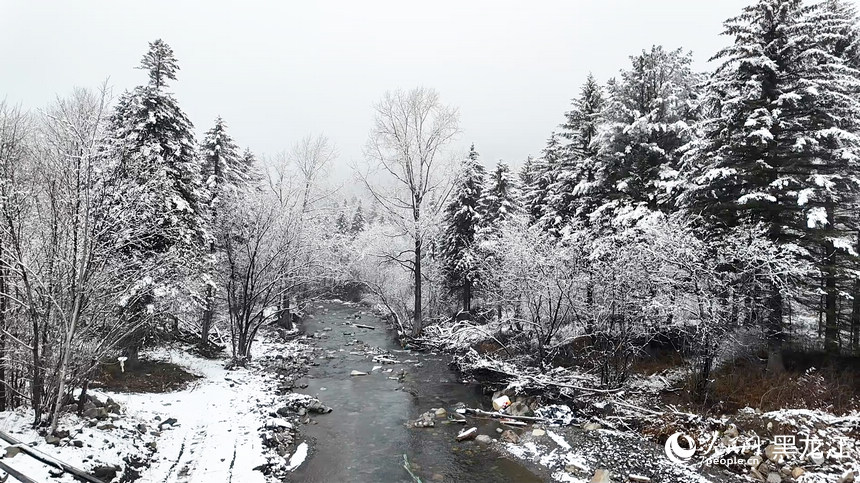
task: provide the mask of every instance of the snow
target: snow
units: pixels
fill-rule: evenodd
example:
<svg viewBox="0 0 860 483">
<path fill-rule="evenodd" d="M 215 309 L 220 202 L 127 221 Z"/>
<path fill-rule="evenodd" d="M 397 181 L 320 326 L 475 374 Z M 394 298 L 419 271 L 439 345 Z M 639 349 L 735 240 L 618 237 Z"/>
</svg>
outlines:
<svg viewBox="0 0 860 483">
<path fill-rule="evenodd" d="M 302 442 L 297 448 L 294 454 L 290 458 L 289 462 L 286 468 L 287 471 L 292 471 L 296 469 L 304 462 L 307 457 L 308 453 L 308 445 L 306 442 Z"/>
<path fill-rule="evenodd" d="M 179 350 L 157 350 L 148 356 L 177 364 L 203 377 L 184 390 L 160 394 L 108 394 L 124 408 L 128 415 L 154 426 L 168 418 L 176 418 L 178 423 L 158 437 L 158 459 L 143 473 L 142 482 L 160 482 L 175 479 L 179 473 L 186 475 L 189 481 L 217 481 L 266 482 L 265 476 L 254 468 L 267 462 L 258 430 L 274 402 L 274 397 L 267 388 L 267 380 L 261 375 L 249 369 L 228 370 L 224 368 L 224 361 L 203 359 Z"/>
</svg>

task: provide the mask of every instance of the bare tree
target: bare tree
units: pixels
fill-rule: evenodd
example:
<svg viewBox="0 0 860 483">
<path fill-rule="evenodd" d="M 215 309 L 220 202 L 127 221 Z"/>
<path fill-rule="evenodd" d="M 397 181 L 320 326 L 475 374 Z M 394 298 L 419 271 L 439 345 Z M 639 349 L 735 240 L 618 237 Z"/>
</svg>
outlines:
<svg viewBox="0 0 860 483">
<path fill-rule="evenodd" d="M 319 190 L 318 182 L 327 175 L 328 171 L 338 154 L 336 147 L 329 140 L 326 136 L 320 134 L 316 136 L 308 135 L 294 144 L 289 154 L 289 159 L 298 171 L 303 185 L 301 207 L 302 214 L 306 214 L 311 207 L 327 195 Z"/>
<path fill-rule="evenodd" d="M 400 90 L 386 93 L 374 107 L 375 119 L 364 152 L 366 167 L 356 170 L 359 178 L 374 198 L 390 215 L 401 235 L 406 236 L 411 240 L 411 249 L 392 258 L 412 274 L 414 295 L 413 321 L 412 334 L 419 335 L 422 329 L 422 261 L 429 221 L 438 215 L 450 190 L 450 178 L 443 166 L 445 148 L 459 132 L 457 109 L 442 104 L 436 90 L 420 87 L 407 92 Z"/>
</svg>

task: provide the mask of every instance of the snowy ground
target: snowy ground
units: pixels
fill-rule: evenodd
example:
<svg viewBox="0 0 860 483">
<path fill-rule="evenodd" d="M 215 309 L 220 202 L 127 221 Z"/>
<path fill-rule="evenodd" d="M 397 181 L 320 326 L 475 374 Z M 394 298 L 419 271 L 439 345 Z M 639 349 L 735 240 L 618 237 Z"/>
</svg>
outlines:
<svg viewBox="0 0 860 483">
<path fill-rule="evenodd" d="M 63 416 L 60 428 L 69 430 L 71 435 L 61 441 L 59 446 L 48 445 L 43 437 L 29 427 L 32 415 L 28 411 L 0 413 L 0 427 L 14 436 L 67 463 L 90 472 L 99 466 L 114 465 L 120 468 L 117 482 L 126 470 L 126 458 L 133 455 L 148 463 L 148 467 L 139 468 L 141 482 L 219 482 L 264 483 L 268 478 L 257 468 L 268 464 L 293 469 L 301 464 L 308 448 L 299 441 L 290 446 L 291 452 L 282 456 L 265 447 L 260 434 L 268 423 L 292 428 L 292 423 L 271 416 L 285 398 L 276 396 L 274 388 L 281 380 L 266 364 L 274 357 L 288 365 L 291 356 L 308 348 L 297 342 L 281 343 L 263 339 L 255 348 L 256 361 L 247 368 L 225 369 L 225 360 L 208 360 L 193 355 L 181 348 L 161 349 L 145 354 L 147 358 L 172 362 L 201 377 L 182 390 L 168 393 L 141 394 L 94 392 L 100 398 L 111 398 L 121 405 L 123 413 L 98 422 L 71 415 Z M 73 481 L 68 474 L 59 479 L 49 479 L 49 467 L 25 455 L 3 460 L 38 481 Z"/>
</svg>

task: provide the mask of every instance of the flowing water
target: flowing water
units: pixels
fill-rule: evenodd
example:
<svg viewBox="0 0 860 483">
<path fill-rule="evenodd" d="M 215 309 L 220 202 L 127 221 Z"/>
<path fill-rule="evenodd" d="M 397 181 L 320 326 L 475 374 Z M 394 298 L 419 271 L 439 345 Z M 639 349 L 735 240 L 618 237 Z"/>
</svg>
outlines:
<svg viewBox="0 0 860 483">
<path fill-rule="evenodd" d="M 314 417 L 312 423 L 302 427 L 302 434 L 311 441 L 310 457 L 293 474 L 292 480 L 306 482 L 410 482 L 414 481 L 403 465 L 405 454 L 414 473 L 424 482 L 443 481 L 496 482 L 537 482 L 543 480 L 515 461 L 505 458 L 473 441 L 457 443 L 454 436 L 465 427 L 437 418 L 435 428 L 409 428 L 406 423 L 432 408 L 450 408 L 460 401 L 470 407 L 485 407 L 488 401 L 477 385 L 461 383 L 449 367 L 445 356 L 402 351 L 391 331 L 386 329 L 383 321 L 369 314 L 355 320 L 360 308 L 337 303 L 326 303 L 302 323 L 306 334 L 323 334 L 316 344 L 331 358 L 317 357 L 318 365 L 311 368 L 307 378 L 308 386 L 303 392 L 316 396 L 325 404 L 333 408 L 331 413 Z M 372 371 L 375 364 L 366 353 L 371 347 L 390 351 L 397 360 L 414 362 L 391 365 Z M 480 433 L 496 436 L 496 423 L 488 421 L 479 426 Z M 352 327 L 352 322 L 373 326 L 375 330 Z M 352 370 L 367 372 L 367 376 L 349 376 Z M 400 381 L 396 379 L 401 370 L 407 371 Z"/>
</svg>

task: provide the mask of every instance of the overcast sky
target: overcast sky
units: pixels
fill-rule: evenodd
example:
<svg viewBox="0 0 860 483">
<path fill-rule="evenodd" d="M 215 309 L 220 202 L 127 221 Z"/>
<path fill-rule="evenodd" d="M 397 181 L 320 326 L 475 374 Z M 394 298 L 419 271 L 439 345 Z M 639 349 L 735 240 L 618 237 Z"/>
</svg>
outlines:
<svg viewBox="0 0 860 483">
<path fill-rule="evenodd" d="M 205 1 L 62 1 L 0 0 L 0 99 L 36 109 L 75 86 L 95 87 L 108 76 L 116 93 L 146 82 L 145 72 L 135 69 L 149 42 L 160 37 L 172 46 L 182 68 L 171 89 L 201 134 L 219 113 L 227 122 L 236 142 L 259 153 L 277 153 L 308 133 L 325 133 L 339 147 L 341 166 L 360 157 L 372 119 L 371 106 L 387 90 L 421 85 L 438 89 L 444 102 L 459 107 L 461 118 L 460 146 L 474 142 L 486 165 L 502 159 L 518 165 L 528 154 L 538 154 L 590 70 L 603 82 L 628 64 L 628 57 L 654 44 L 693 50 L 697 68 L 708 69 L 707 59 L 730 40 L 720 35 L 723 20 L 740 12 L 747 0 L 701 0 L 429 1 Z"/>
</svg>

